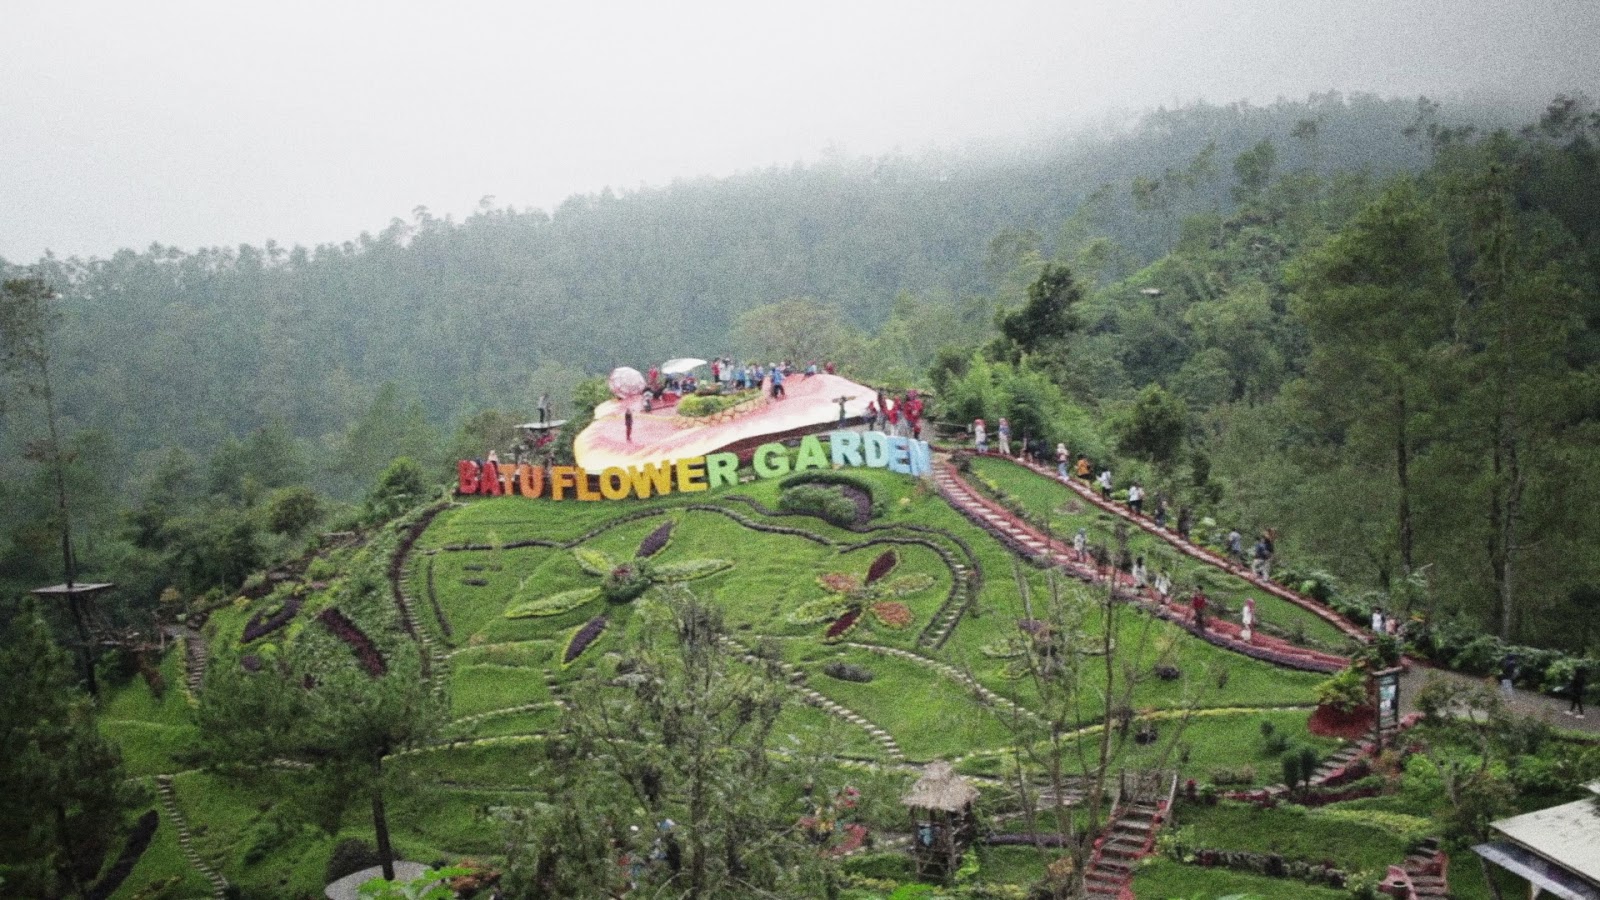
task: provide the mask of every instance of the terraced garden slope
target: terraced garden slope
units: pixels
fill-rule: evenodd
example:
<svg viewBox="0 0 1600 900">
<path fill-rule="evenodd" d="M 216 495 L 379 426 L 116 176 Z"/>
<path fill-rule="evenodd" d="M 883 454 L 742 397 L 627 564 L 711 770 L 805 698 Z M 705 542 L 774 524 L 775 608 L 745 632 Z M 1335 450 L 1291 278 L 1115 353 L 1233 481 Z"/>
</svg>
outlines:
<svg viewBox="0 0 1600 900">
<path fill-rule="evenodd" d="M 1025 612 L 1019 582 L 1034 599 L 1081 586 L 1019 562 L 1009 549 L 955 511 L 926 483 L 882 472 L 864 472 L 882 515 L 849 529 L 813 517 L 778 514 L 780 485 L 759 481 L 723 491 L 619 503 L 583 503 L 494 498 L 432 508 L 259 583 L 234 603 L 214 612 L 204 629 L 211 668 L 263 666 L 290 652 L 315 652 L 329 664 L 378 671 L 398 654 L 421 653 L 425 680 L 448 706 L 448 720 L 432 743 L 399 751 L 388 761 L 394 787 L 389 812 L 399 852 L 409 859 L 495 858 L 503 849 L 502 810 L 527 802 L 532 750 L 558 721 L 573 682 L 589 669 L 612 670 L 645 621 L 639 612 L 664 585 L 680 582 L 721 608 L 739 648 L 779 656 L 794 687 L 779 728 L 849 779 L 863 793 L 860 820 L 887 841 L 906 826 L 897 799 L 922 762 L 947 758 L 978 779 L 986 810 L 1001 812 L 1014 802 L 998 781 L 1015 742 L 1008 725 L 1038 701 L 1003 649 L 1016 641 Z M 176 691 L 157 704 L 131 683 L 111 700 L 115 733 L 142 779 L 170 776 L 173 803 L 188 824 L 196 857 L 250 894 L 289 897 L 318 892 L 332 846 L 343 837 L 371 838 L 371 822 L 358 802 L 334 820 L 296 804 L 294 769 L 268 770 L 242 779 L 206 768 L 196 752 L 192 708 Z M 1133 696 L 1134 716 L 1160 722 L 1191 701 L 1201 705 L 1184 739 L 1193 768 L 1238 767 L 1233 745 L 1265 718 L 1301 740 L 1317 674 L 1284 670 L 1201 641 L 1132 609 L 1119 616 L 1113 641 L 1132 668 L 1147 673 L 1159 660 L 1180 670 L 1178 679 L 1144 679 Z M 208 881 L 159 833 L 117 897 L 128 897 L 174 876 L 201 891 Z M 1015 876 L 1015 850 L 995 847 L 987 878 Z M 1084 737 L 1098 733 L 1094 709 L 1082 709 Z M 1100 667 L 1085 666 L 1085 696 L 1093 696 Z M 870 680 L 842 680 L 840 663 L 870 674 Z M 1085 644 L 1098 636 L 1091 616 L 1083 624 Z M 1123 765 L 1143 762 L 1131 741 Z M 1256 785 L 1276 780 L 1264 762 Z"/>
</svg>

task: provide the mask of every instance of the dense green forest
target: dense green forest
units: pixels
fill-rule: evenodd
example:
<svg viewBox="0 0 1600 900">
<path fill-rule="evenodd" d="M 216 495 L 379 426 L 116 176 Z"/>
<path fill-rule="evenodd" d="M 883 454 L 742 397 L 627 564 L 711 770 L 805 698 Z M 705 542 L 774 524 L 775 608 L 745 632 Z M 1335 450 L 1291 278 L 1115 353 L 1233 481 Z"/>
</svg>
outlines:
<svg viewBox="0 0 1600 900">
<path fill-rule="evenodd" d="M 55 456 L 21 451 L 44 430 L 37 405 L 22 397 L 8 409 L 4 576 L 15 587 L 55 578 L 60 567 L 51 467 L 28 459 L 63 460 L 83 569 L 122 583 L 125 600 L 148 606 L 170 584 L 181 594 L 228 587 L 314 525 L 364 515 L 327 502 L 357 499 L 384 474 L 372 511 L 419 475 L 385 468 L 399 456 L 420 460 L 425 483 L 455 451 L 473 452 L 545 390 L 564 401 L 584 376 L 685 353 L 834 358 L 853 376 L 891 386 L 932 385 L 948 422 L 1009 415 L 1019 428 L 1111 464 L 1121 486 L 1135 476 L 1220 528 L 1278 529 L 1283 558 L 1400 608 L 1459 614 L 1514 639 L 1582 647 L 1594 636 L 1571 624 L 1600 586 L 1594 507 L 1600 256 L 1599 122 L 1584 101 L 1563 99 L 1510 125 L 1493 112 L 1453 112 L 1430 102 L 1328 95 L 1266 107 L 1202 105 L 1147 115 L 1127 130 L 984 160 L 846 160 L 569 200 L 551 213 L 484 207 L 461 223 L 417 212 L 343 246 L 124 251 L 108 259 L 52 259 L 6 266 L 7 277 L 36 276 L 58 293 L 51 362 L 62 437 Z"/>
</svg>

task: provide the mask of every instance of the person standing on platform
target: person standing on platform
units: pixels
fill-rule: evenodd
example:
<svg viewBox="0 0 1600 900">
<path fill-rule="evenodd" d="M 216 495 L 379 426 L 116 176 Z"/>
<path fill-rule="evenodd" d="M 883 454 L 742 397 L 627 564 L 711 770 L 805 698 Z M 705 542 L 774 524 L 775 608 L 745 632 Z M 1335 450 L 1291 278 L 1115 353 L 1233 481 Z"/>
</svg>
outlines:
<svg viewBox="0 0 1600 900">
<path fill-rule="evenodd" d="M 625 409 L 624 417 L 625 433 L 625 440 L 628 444 L 632 442 L 632 433 L 634 420 L 632 407 L 630 406 Z"/>
<path fill-rule="evenodd" d="M 538 401 L 537 409 L 540 425 L 546 425 L 548 421 L 550 407 L 548 393 L 542 393 Z"/>
<path fill-rule="evenodd" d="M 778 366 L 774 365 L 771 369 L 771 373 L 772 395 L 773 399 L 779 399 L 785 397 L 784 384 L 784 373 Z"/>
</svg>

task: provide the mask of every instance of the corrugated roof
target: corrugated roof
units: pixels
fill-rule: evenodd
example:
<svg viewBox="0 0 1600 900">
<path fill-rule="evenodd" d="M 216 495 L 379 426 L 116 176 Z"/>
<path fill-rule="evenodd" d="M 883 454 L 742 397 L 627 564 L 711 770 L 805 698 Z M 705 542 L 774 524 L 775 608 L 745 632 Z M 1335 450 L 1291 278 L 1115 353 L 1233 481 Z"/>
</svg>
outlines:
<svg viewBox="0 0 1600 900">
<path fill-rule="evenodd" d="M 1553 862 L 1595 885 L 1600 886 L 1600 810 L 1595 799 L 1588 798 L 1563 805 L 1528 813 L 1492 823 L 1491 827 L 1513 842 Z"/>
</svg>

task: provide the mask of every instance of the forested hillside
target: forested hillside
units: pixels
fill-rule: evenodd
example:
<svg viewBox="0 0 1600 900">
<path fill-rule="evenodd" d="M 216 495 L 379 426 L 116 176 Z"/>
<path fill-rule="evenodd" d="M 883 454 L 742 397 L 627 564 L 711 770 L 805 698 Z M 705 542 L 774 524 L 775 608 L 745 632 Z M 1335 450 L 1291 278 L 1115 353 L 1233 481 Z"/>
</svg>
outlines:
<svg viewBox="0 0 1600 900">
<path fill-rule="evenodd" d="M 1600 187 L 1594 143 L 1599 122 L 1583 101 L 1557 101 L 1529 129 L 1495 132 L 1495 114 L 1444 111 L 1432 103 L 1330 95 L 1263 108 L 1199 106 L 1149 115 L 1125 131 L 988 159 L 847 160 L 570 200 L 551 214 L 484 207 L 462 223 L 416 214 L 342 246 L 126 251 L 106 260 L 52 259 L 7 268 L 8 277 L 32 273 L 59 293 L 52 363 L 84 565 L 122 583 L 130 599 L 147 605 L 169 583 L 183 594 L 230 586 L 325 514 L 326 496 L 356 497 L 385 475 L 364 513 L 373 516 L 440 475 L 451 452 L 474 452 L 546 390 L 563 402 L 583 376 L 681 354 L 836 359 L 852 375 L 889 386 L 933 386 L 948 422 L 1009 415 L 1017 430 L 1112 464 L 1121 488 L 1135 475 L 1214 531 L 1279 529 L 1284 559 L 1400 609 L 1462 614 L 1510 637 L 1583 646 L 1589 635 L 1563 627 L 1596 591 L 1595 460 Z M 20 585 L 50 577 L 60 566 L 49 472 L 13 453 L 5 486 L 6 575 Z M 25 401 L 2 420 L 13 449 L 42 431 Z M 423 469 L 384 470 L 398 456 L 422 460 Z"/>
<path fill-rule="evenodd" d="M 1124 131 L 1017 150 L 1003 158 L 847 159 L 624 193 L 574 197 L 551 213 L 496 208 L 487 198 L 480 212 L 458 223 L 421 210 L 341 245 L 182 249 L 158 246 L 99 259 L 13 260 L 10 269 L 35 271 L 63 295 L 59 358 L 64 408 L 78 424 L 108 432 L 124 459 L 175 446 L 205 457 L 226 439 L 279 419 L 302 441 L 337 441 L 391 381 L 441 428 L 475 407 L 528 408 L 542 387 L 563 387 L 571 370 L 597 374 L 616 364 L 687 354 L 744 353 L 725 339 L 735 317 L 754 306 L 800 296 L 839 306 L 847 323 L 871 330 L 884 323 L 902 293 L 924 302 L 991 297 L 1007 287 L 992 277 L 1012 260 L 988 257 L 996 235 L 1034 231 L 1041 251 L 1102 237 L 1104 276 L 1113 277 L 1168 250 L 1184 212 L 1231 208 L 1232 159 L 1265 137 L 1275 141 L 1280 168 L 1363 169 L 1379 174 L 1420 166 L 1425 150 L 1401 131 L 1420 115 L 1415 102 L 1331 95 L 1266 108 L 1198 106 L 1148 115 Z M 1315 122 L 1314 134 L 1292 137 L 1298 122 Z"/>
</svg>

